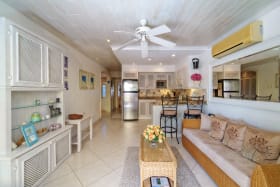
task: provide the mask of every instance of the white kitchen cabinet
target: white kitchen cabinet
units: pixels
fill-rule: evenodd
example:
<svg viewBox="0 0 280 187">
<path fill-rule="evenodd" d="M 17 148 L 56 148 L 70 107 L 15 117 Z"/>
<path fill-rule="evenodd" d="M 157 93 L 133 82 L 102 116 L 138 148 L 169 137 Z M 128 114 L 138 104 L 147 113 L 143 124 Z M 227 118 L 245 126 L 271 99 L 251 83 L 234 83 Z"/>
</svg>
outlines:
<svg viewBox="0 0 280 187">
<path fill-rule="evenodd" d="M 153 104 L 157 101 L 156 100 L 152 99 L 140 99 L 139 102 L 139 119 L 151 119 L 152 117 L 152 108 Z"/>
<path fill-rule="evenodd" d="M 155 89 L 156 87 L 155 78 L 154 77 L 154 73 L 146 73 L 145 77 L 146 75 L 145 82 L 145 88 L 148 89 Z"/>
<path fill-rule="evenodd" d="M 175 80 L 174 76 L 175 78 L 174 73 L 167 73 L 167 88 L 172 89 L 176 88 Z"/>
<path fill-rule="evenodd" d="M 138 76 L 138 83 L 139 89 L 145 89 L 145 83 L 146 85 L 145 81 L 146 83 L 146 78 L 145 74 L 141 73 L 139 73 Z"/>
<path fill-rule="evenodd" d="M 126 71 L 122 73 L 122 79 L 138 79 L 138 73 L 135 71 L 136 72 L 132 71 L 134 72 Z"/>
</svg>

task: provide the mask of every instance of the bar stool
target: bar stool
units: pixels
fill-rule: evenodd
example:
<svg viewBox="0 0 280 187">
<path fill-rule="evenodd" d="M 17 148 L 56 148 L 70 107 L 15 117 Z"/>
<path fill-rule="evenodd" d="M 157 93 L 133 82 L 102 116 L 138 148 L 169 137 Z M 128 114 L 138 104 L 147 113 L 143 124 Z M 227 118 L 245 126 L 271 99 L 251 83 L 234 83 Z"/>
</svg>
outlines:
<svg viewBox="0 0 280 187">
<path fill-rule="evenodd" d="M 177 134 L 178 123 L 177 122 L 177 115 L 178 101 L 178 97 L 163 97 L 162 95 L 161 99 L 162 103 L 162 110 L 160 116 L 160 126 L 163 130 L 166 136 L 167 132 L 171 134 L 171 138 L 173 137 L 173 133 L 175 133 L 178 144 L 179 144 L 179 142 Z M 173 121 L 175 119 L 176 124 L 177 125 L 173 126 Z M 170 121 L 170 124 L 167 124 L 167 120 Z M 164 124 L 162 124 L 162 119 L 164 119 Z"/>
<path fill-rule="evenodd" d="M 186 96 L 187 111 L 186 109 L 184 112 L 184 118 L 188 117 L 189 118 L 201 118 L 202 108 L 203 110 L 204 95 L 202 96 Z"/>
</svg>

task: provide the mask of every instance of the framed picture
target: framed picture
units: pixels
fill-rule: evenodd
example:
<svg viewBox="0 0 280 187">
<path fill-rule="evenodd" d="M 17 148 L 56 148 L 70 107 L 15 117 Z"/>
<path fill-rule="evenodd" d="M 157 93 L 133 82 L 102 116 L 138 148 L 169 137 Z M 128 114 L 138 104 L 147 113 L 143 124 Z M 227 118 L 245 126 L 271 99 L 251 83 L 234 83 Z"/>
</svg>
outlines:
<svg viewBox="0 0 280 187">
<path fill-rule="evenodd" d="M 33 123 L 29 122 L 28 124 L 24 125 L 21 126 L 21 130 L 27 145 L 27 146 L 31 146 L 36 143 L 39 139 L 37 135 L 36 130 Z"/>
<path fill-rule="evenodd" d="M 64 78 L 66 79 L 68 76 L 68 69 L 64 69 Z"/>
<path fill-rule="evenodd" d="M 88 85 L 88 89 L 94 89 L 94 87 L 95 75 L 92 73 L 88 73 L 88 83 L 87 81 Z"/>
<path fill-rule="evenodd" d="M 68 89 L 69 91 L 68 82 L 66 79 L 64 82 L 64 87 L 67 91 Z"/>
<path fill-rule="evenodd" d="M 66 56 L 64 56 L 64 68 L 68 68 L 68 57 Z"/>
<path fill-rule="evenodd" d="M 84 71 L 85 70 L 80 70 L 79 75 L 79 83 L 80 89 L 87 89 L 88 87 L 87 88 L 88 76 L 88 72 Z"/>
</svg>

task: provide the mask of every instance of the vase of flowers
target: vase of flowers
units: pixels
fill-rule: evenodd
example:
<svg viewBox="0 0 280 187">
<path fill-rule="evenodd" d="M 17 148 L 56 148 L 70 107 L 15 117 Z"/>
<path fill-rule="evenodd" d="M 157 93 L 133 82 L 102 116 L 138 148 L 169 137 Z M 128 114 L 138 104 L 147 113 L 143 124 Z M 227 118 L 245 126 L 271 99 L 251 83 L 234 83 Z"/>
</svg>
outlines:
<svg viewBox="0 0 280 187">
<path fill-rule="evenodd" d="M 154 147 L 155 147 L 157 143 L 163 143 L 163 142 L 165 139 L 164 133 L 161 129 L 160 126 L 156 125 L 148 125 L 144 131 L 143 133 L 144 139 L 150 142 L 151 142 L 151 146 Z"/>
</svg>

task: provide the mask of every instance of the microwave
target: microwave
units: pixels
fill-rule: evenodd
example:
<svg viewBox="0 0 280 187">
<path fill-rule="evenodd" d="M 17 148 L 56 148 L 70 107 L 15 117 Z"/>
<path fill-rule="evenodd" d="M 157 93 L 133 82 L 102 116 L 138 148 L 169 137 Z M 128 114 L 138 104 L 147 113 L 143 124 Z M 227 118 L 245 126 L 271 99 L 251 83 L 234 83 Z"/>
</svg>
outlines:
<svg viewBox="0 0 280 187">
<path fill-rule="evenodd" d="M 156 88 L 167 88 L 167 81 L 165 80 L 156 80 Z"/>
</svg>

